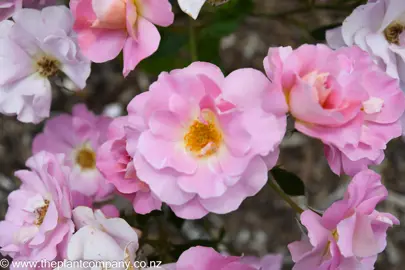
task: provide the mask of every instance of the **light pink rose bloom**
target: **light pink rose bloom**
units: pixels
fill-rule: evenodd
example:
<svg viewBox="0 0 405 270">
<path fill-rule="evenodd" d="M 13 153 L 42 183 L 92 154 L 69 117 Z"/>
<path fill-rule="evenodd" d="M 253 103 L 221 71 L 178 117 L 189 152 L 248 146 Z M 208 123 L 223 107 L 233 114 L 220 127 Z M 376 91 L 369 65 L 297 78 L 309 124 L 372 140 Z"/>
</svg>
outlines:
<svg viewBox="0 0 405 270">
<path fill-rule="evenodd" d="M 76 191 L 86 196 L 90 196 L 92 200 L 99 201 L 105 199 L 113 192 L 114 188 L 111 184 L 108 184 L 106 180 L 96 167 L 96 154 L 99 146 L 105 142 L 107 138 L 106 135 L 111 119 L 104 116 L 98 116 L 89 111 L 84 104 L 76 104 L 72 110 L 72 115 L 67 114 L 63 114 L 53 117 L 45 123 L 44 130 L 34 138 L 32 145 L 32 149 L 34 153 L 44 150 L 54 153 L 65 153 L 65 164 L 72 169 L 72 175 L 70 181 L 72 191 Z M 79 198 L 80 194 L 74 193 L 74 206 L 87 204 L 76 202 L 76 200 L 85 200 L 85 198 Z"/>
<path fill-rule="evenodd" d="M 132 201 L 133 206 L 136 213 L 145 214 L 155 210 L 160 210 L 162 203 L 150 190 L 148 185 L 137 177 L 132 157 L 128 153 L 126 148 L 127 144 L 127 137 L 125 130 L 129 131 L 137 126 L 132 126 L 131 117 L 125 116 L 114 119 L 109 127 L 108 140 L 103 145 L 99 147 L 97 154 L 97 167 L 104 175 L 108 182 L 112 183 L 116 187 L 119 192 Z"/>
<path fill-rule="evenodd" d="M 383 151 L 390 140 L 401 135 L 401 125 L 399 119 L 405 109 L 405 96 L 401 91 L 396 80 L 388 76 L 375 65 L 369 55 L 357 47 L 345 48 L 334 51 L 323 45 L 304 45 L 294 51 L 290 47 L 270 48 L 268 57 L 264 60 L 266 71 L 274 86 L 284 92 L 291 114 L 295 119 L 295 128 L 306 135 L 320 139 L 326 146 L 326 155 L 333 171 L 338 174 L 342 172 L 352 175 L 372 164 L 379 164 L 384 158 Z"/>
<path fill-rule="evenodd" d="M 342 26 L 331 30 L 327 31 L 326 38 L 329 45 L 334 49 L 342 47 L 356 45 L 371 55 L 376 63 L 391 76 L 400 79 L 403 84 L 405 82 L 405 3 L 401 0 L 373 0 L 356 8 L 349 17 L 344 20 Z"/>
<path fill-rule="evenodd" d="M 152 84 L 149 91 L 136 96 L 127 107 L 132 126 L 126 129 L 126 150 L 133 160 L 137 176 L 150 187 L 151 191 L 162 201 L 168 204 L 179 217 L 190 219 L 201 218 L 210 212 L 222 214 L 236 210 L 245 198 L 256 194 L 267 183 L 267 171 L 275 165 L 279 152 L 278 146 L 284 136 L 286 125 L 285 113 L 278 110 L 277 98 L 274 102 L 274 106 L 265 111 L 262 107 L 260 95 L 264 95 L 271 84 L 262 72 L 252 69 L 242 69 L 233 72 L 225 78 L 219 68 L 209 63 L 195 62 L 186 68 L 162 73 L 156 82 Z M 232 103 L 223 99 L 223 93 L 233 100 Z"/>
<path fill-rule="evenodd" d="M 224 256 L 211 248 L 201 246 L 197 246 L 189 249 L 182 253 L 177 262 L 175 263 L 164 265 L 161 267 L 165 270 L 238 270 L 281 270 L 282 264 L 282 255 L 270 255 L 266 256 L 261 259 L 253 257 Z M 152 270 L 152 268 L 148 268 L 144 270 Z"/>
<path fill-rule="evenodd" d="M 16 175 L 22 182 L 20 188 L 10 194 L 8 198 L 9 208 L 5 220 L 0 222 L 0 252 L 4 255 L 9 255 L 16 261 L 40 261 L 41 259 L 50 261 L 63 259 L 66 252 L 67 243 L 74 230 L 74 225 L 72 219 L 72 206 L 68 181 L 70 171 L 69 168 L 61 165 L 63 156 L 55 155 L 45 152 L 40 152 L 27 160 L 26 165 L 30 170 L 17 171 Z"/>
<path fill-rule="evenodd" d="M 87 207 L 80 206 L 73 210 L 73 217 L 77 230 L 71 238 L 68 244 L 67 256 L 66 259 L 72 261 L 93 261 L 117 263 L 119 262 L 123 264 L 122 267 L 112 269 L 121 270 L 131 269 L 123 263 L 130 265 L 134 262 L 134 256 L 139 246 L 137 233 L 124 219 L 118 218 L 106 218 L 100 210 L 94 211 Z M 86 268 L 72 268 L 76 270 L 95 269 L 90 267 Z M 56 269 L 73 269 L 70 267 L 62 267 Z"/>
<path fill-rule="evenodd" d="M 18 121 L 38 123 L 49 116 L 52 97 L 51 86 L 49 79 L 60 71 L 64 73 L 81 89 L 85 87 L 87 79 L 90 73 L 90 62 L 83 57 L 76 43 L 76 36 L 72 30 L 73 20 L 69 10 L 63 6 L 54 6 L 45 8 L 41 11 L 32 9 L 23 9 L 14 14 L 13 18 L 14 22 L 7 20 L 0 22 L 0 60 L 0 113 L 8 115 L 17 115 Z"/>
<path fill-rule="evenodd" d="M 139 62 L 153 54 L 158 48 L 160 41 L 160 35 L 155 25 L 166 27 L 173 23 L 174 16 L 170 2 L 167 0 L 137 0 L 133 1 L 121 0 L 71 0 L 70 7 L 76 19 L 74 28 L 78 33 L 80 46 L 86 56 L 93 62 L 99 63 L 108 61 L 117 57 L 123 49 L 124 66 L 123 73 L 125 77 L 137 66 Z"/>
<path fill-rule="evenodd" d="M 304 211 L 301 215 L 301 223 L 308 229 L 308 237 L 305 236 L 301 241 L 293 242 L 288 246 L 295 264 L 293 270 L 305 270 L 309 269 L 350 270 L 354 269 L 365 270 L 373 269 L 378 254 L 382 252 L 386 246 L 386 232 L 388 228 L 399 224 L 399 220 L 388 213 L 382 213 L 375 210 L 376 205 L 387 197 L 388 193 L 386 189 L 381 183 L 379 175 L 370 170 L 366 170 L 357 174 L 352 180 L 347 190 L 343 199 L 334 203 L 326 211 L 322 217 L 310 210 Z"/>
<path fill-rule="evenodd" d="M 7 19 L 13 15 L 13 13 L 22 8 L 36 8 L 40 9 L 46 7 L 46 6 L 55 4 L 57 2 L 54 0 L 3 0 L 0 4 L 0 21 Z"/>
</svg>

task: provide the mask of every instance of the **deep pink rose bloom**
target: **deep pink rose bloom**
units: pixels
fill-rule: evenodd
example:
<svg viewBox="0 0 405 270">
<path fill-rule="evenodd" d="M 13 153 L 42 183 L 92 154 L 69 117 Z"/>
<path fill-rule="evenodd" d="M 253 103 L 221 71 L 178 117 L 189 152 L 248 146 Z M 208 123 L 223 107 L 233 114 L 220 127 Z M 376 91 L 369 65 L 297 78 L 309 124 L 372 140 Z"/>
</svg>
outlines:
<svg viewBox="0 0 405 270">
<path fill-rule="evenodd" d="M 22 8 L 22 7 L 27 8 L 38 8 L 38 9 L 51 5 L 55 4 L 57 2 L 54 0 L 3 0 L 0 4 L 0 21 L 7 19 L 13 15 L 13 13 Z"/>
<path fill-rule="evenodd" d="M 304 45 L 293 51 L 290 47 L 270 48 L 268 57 L 263 61 L 268 77 L 273 81 L 273 86 L 283 92 L 287 101 L 291 115 L 295 118 L 295 128 L 306 135 L 320 139 L 327 146 L 326 155 L 333 171 L 338 174 L 342 172 L 352 175 L 372 164 L 379 164 L 384 156 L 383 151 L 390 140 L 401 135 L 401 127 L 399 119 L 405 110 L 405 96 L 401 91 L 397 81 L 389 77 L 375 65 L 369 55 L 357 47 L 345 48 L 334 51 L 323 45 Z"/>
<path fill-rule="evenodd" d="M 170 2 L 167 0 L 137 0 L 133 1 L 121 0 L 70 0 L 70 7 L 76 19 L 74 28 L 78 33 L 80 46 L 86 56 L 92 61 L 98 63 L 105 62 L 115 58 L 123 49 L 124 65 L 123 73 L 125 77 L 137 66 L 139 62 L 153 54 L 158 48 L 160 41 L 160 35 L 155 25 L 167 27 L 173 23 L 174 16 Z"/>
<path fill-rule="evenodd" d="M 284 112 L 278 112 L 276 103 L 272 111 L 263 109 L 259 95 L 266 93 L 271 84 L 262 72 L 252 69 L 243 69 L 233 72 L 225 78 L 219 68 L 209 63 L 196 62 L 183 69 L 161 74 L 156 82 L 152 84 L 149 91 L 136 96 L 127 107 L 132 127 L 125 129 L 127 142 L 126 149 L 134 164 L 137 176 L 146 183 L 157 198 L 168 204 L 178 216 L 189 219 L 201 218 L 210 212 L 222 214 L 236 210 L 246 197 L 255 195 L 266 183 L 268 170 L 275 165 L 279 151 L 278 146 L 285 133 L 286 119 Z M 236 102 L 232 103 L 223 99 L 225 92 Z M 246 93 L 250 93 L 243 104 L 237 105 Z M 234 91 L 234 95 L 229 94 Z"/>
<path fill-rule="evenodd" d="M 266 256 L 261 259 L 252 257 L 225 256 L 217 252 L 211 248 L 201 246 L 197 246 L 189 249 L 182 253 L 177 262 L 175 263 L 164 265 L 161 267 L 165 270 L 281 270 L 282 264 L 282 255 L 270 255 Z M 148 268 L 147 270 L 152 270 L 152 268 Z"/>
<path fill-rule="evenodd" d="M 109 127 L 108 137 L 108 141 L 99 147 L 97 154 L 97 167 L 104 175 L 107 180 L 108 181 L 113 184 L 120 193 L 132 201 L 135 212 L 141 214 L 145 214 L 161 208 L 162 203 L 151 191 L 148 185 L 137 177 L 132 157 L 128 153 L 126 148 L 127 142 L 126 134 L 125 130 L 130 131 L 131 128 L 136 128 L 136 125 L 132 127 L 131 117 L 123 116 L 113 120 Z"/>
<path fill-rule="evenodd" d="M 68 184 L 69 168 L 61 165 L 64 156 L 55 155 L 45 152 L 40 152 L 27 160 L 26 165 L 30 170 L 17 171 L 16 175 L 22 182 L 20 188 L 10 194 L 8 198 L 9 208 L 5 220 L 0 222 L 0 252 L 4 255 L 8 255 L 17 261 L 40 261 L 41 259 L 49 261 L 62 259 L 66 251 L 67 243 L 74 231 L 74 225 L 72 219 L 72 207 L 70 189 Z"/>
<path fill-rule="evenodd" d="M 91 112 L 82 104 L 73 106 L 72 115 L 66 114 L 62 114 L 54 117 L 46 122 L 43 132 L 37 135 L 33 141 L 33 152 L 36 153 L 43 150 L 54 153 L 65 153 L 65 164 L 72 169 L 72 176 L 70 180 L 71 189 L 80 193 L 79 195 L 74 192 L 74 205 L 88 205 L 85 203 L 79 203 L 75 201 L 84 199 L 86 198 L 80 198 L 80 194 L 88 196 L 97 201 L 102 200 L 111 194 L 114 189 L 112 185 L 108 184 L 106 180 L 96 167 L 96 153 L 99 146 L 106 141 L 107 137 L 106 135 L 108 126 L 111 121 L 108 117 L 95 115 Z"/>
<path fill-rule="evenodd" d="M 334 203 L 326 211 L 322 217 L 310 210 L 304 211 L 301 216 L 301 223 L 308 229 L 308 237 L 305 236 L 301 241 L 291 243 L 288 247 L 295 263 L 294 270 L 304 270 L 311 269 L 316 270 L 325 269 L 332 270 L 336 269 L 343 270 L 361 269 L 366 270 L 372 269 L 378 254 L 382 252 L 386 246 L 386 231 L 395 224 L 399 224 L 399 220 L 388 213 L 382 213 L 375 210 L 376 205 L 387 197 L 388 193 L 386 189 L 381 183 L 379 175 L 370 170 L 366 170 L 359 173 L 353 178 L 343 199 Z"/>
</svg>

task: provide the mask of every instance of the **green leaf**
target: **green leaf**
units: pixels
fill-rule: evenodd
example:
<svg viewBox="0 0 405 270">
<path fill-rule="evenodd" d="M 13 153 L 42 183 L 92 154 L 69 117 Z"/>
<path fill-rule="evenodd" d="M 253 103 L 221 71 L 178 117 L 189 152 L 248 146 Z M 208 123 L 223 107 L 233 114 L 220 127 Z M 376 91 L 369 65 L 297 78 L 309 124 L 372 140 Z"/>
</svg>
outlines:
<svg viewBox="0 0 405 270">
<path fill-rule="evenodd" d="M 161 29 L 161 34 L 162 38 L 158 49 L 152 56 L 144 60 L 139 64 L 139 68 L 153 75 L 157 75 L 164 71 L 169 71 L 178 68 L 183 68 L 189 64 L 188 60 L 180 56 L 181 49 L 186 45 L 188 41 L 188 37 L 186 33 L 179 33 L 171 31 Z"/>
<path fill-rule="evenodd" d="M 271 173 L 282 190 L 287 194 L 291 196 L 300 196 L 305 195 L 305 188 L 304 184 L 300 178 L 296 175 L 293 173 L 287 171 L 278 167 L 276 167 L 271 170 Z"/>
<path fill-rule="evenodd" d="M 325 41 L 326 39 L 326 31 L 332 29 L 341 25 L 341 23 L 334 23 L 336 24 L 326 25 L 328 26 L 323 26 L 319 28 L 315 29 L 310 32 L 311 36 L 315 38 L 318 41 Z"/>
</svg>

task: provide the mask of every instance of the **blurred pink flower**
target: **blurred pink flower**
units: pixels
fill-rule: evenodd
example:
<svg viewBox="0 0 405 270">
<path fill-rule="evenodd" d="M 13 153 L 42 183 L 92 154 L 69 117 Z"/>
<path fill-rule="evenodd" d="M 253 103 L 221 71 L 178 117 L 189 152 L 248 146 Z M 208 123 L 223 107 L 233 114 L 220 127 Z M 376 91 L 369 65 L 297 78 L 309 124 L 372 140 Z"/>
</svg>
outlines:
<svg viewBox="0 0 405 270">
<path fill-rule="evenodd" d="M 171 10 L 171 3 L 167 0 L 137 0 L 133 1 L 113 0 L 71 0 L 70 7 L 76 19 L 74 28 L 78 33 L 80 46 L 86 56 L 92 61 L 98 63 L 105 62 L 115 58 L 123 49 L 124 66 L 123 73 L 125 77 L 137 66 L 139 62 L 153 54 L 158 48 L 160 41 L 160 35 L 155 25 L 167 27 L 172 24 L 174 19 L 174 15 Z"/>
<path fill-rule="evenodd" d="M 352 175 L 372 164 L 379 164 L 384 158 L 383 151 L 390 140 L 401 135 L 401 125 L 399 119 L 405 109 L 405 97 L 396 81 L 388 76 L 375 65 L 367 53 L 356 47 L 344 48 L 334 51 L 323 45 L 304 45 L 293 51 L 290 47 L 270 48 L 268 57 L 263 61 L 269 78 L 273 81 L 273 86 L 283 92 L 287 101 L 291 115 L 295 118 L 295 128 L 306 135 L 320 139 L 326 146 L 326 155 L 333 171 L 338 174 L 343 172 Z"/>
<path fill-rule="evenodd" d="M 161 267 L 165 270 L 238 270 L 281 270 L 282 264 L 282 255 L 270 255 L 266 256 L 261 259 L 254 257 L 225 256 L 217 252 L 211 248 L 201 246 L 197 246 L 189 249 L 182 253 L 177 262 L 175 263 L 164 265 Z M 144 270 L 152 270 L 152 268 L 148 268 Z"/>
<path fill-rule="evenodd" d="M 45 152 L 40 152 L 27 160 L 26 165 L 30 170 L 17 171 L 16 176 L 23 182 L 18 190 L 12 192 L 8 198 L 9 208 L 5 220 L 0 222 L 0 252 L 4 255 L 9 255 L 16 261 L 40 261 L 41 259 L 49 261 L 62 259 L 66 252 L 67 243 L 74 230 L 74 225 L 72 219 L 72 208 L 69 185 L 68 187 L 69 168 L 61 165 L 63 156 L 55 155 Z"/>
<path fill-rule="evenodd" d="M 296 263 L 293 270 L 321 269 L 342 270 L 363 269 L 365 270 L 372 269 L 378 254 L 382 252 L 386 246 L 386 232 L 388 228 L 399 224 L 399 220 L 388 213 L 381 213 L 375 210 L 376 205 L 387 197 L 388 193 L 386 189 L 381 183 L 379 175 L 370 170 L 365 170 L 357 174 L 352 180 L 347 190 L 343 199 L 332 204 L 326 211 L 322 217 L 310 210 L 304 211 L 301 215 L 301 223 L 308 229 L 308 237 L 304 235 L 303 240 L 291 243 L 288 247 L 292 255 L 293 261 Z"/>
<path fill-rule="evenodd" d="M 179 217 L 190 219 L 200 218 L 211 212 L 222 214 L 236 210 L 246 197 L 255 195 L 267 182 L 267 171 L 275 165 L 279 152 L 278 146 L 284 136 L 286 125 L 285 112 L 279 111 L 278 99 L 274 99 L 274 107 L 263 108 L 261 96 L 268 92 L 271 84 L 264 74 L 254 69 L 243 69 L 235 71 L 225 78 L 220 69 L 211 63 L 195 62 L 186 68 L 166 73 L 161 73 L 157 81 L 151 85 L 149 91 L 136 96 L 127 107 L 132 127 L 126 128 L 126 149 L 134 164 L 137 176 L 150 187 L 153 194 L 162 201 L 168 204 Z M 232 103 L 224 99 L 225 95 L 232 99 Z"/>
<path fill-rule="evenodd" d="M 0 4 L 0 21 L 10 18 L 13 14 L 15 12 L 22 8 L 36 8 L 40 9 L 50 5 L 52 5 L 56 4 L 56 0 L 3 0 Z"/>
<path fill-rule="evenodd" d="M 128 153 L 126 147 L 127 143 L 125 130 L 129 131 L 133 128 L 136 128 L 136 122 L 132 123 L 133 118 L 125 116 L 114 119 L 115 120 L 109 125 L 108 141 L 99 147 L 97 154 L 97 167 L 104 175 L 106 179 L 116 187 L 118 191 L 131 200 L 136 213 L 145 214 L 150 212 L 153 210 L 161 208 L 161 202 L 150 190 L 148 185 L 140 180 L 136 174 L 132 158 Z"/>
<path fill-rule="evenodd" d="M 329 45 L 334 49 L 343 47 L 356 45 L 370 54 L 378 65 L 391 76 L 401 80 L 402 86 L 405 82 L 405 23 L 405 3 L 401 0 L 370 0 L 367 4 L 361 5 L 354 9 L 351 15 L 344 20 L 342 26 L 331 30 L 327 31 L 326 38 Z"/>
<path fill-rule="evenodd" d="M 137 233 L 124 219 L 118 218 L 106 218 L 100 210 L 93 211 L 92 209 L 80 206 L 74 209 L 73 214 L 74 220 L 77 230 L 73 235 L 69 241 L 66 260 L 77 261 L 81 260 L 88 261 L 96 261 L 108 263 L 114 263 L 125 262 L 131 265 L 134 261 L 133 257 L 138 248 L 138 237 Z M 93 269 L 89 267 L 87 268 L 72 268 L 76 270 Z M 128 267 L 122 267 L 118 268 L 114 267 L 114 269 L 133 269 Z M 73 269 L 70 267 L 62 268 L 55 268 L 59 270 L 66 269 Z"/>
<path fill-rule="evenodd" d="M 0 113 L 8 115 L 17 115 L 18 121 L 38 123 L 49 116 L 52 97 L 49 78 L 61 71 L 67 75 L 78 87 L 84 88 L 90 72 L 90 62 L 82 56 L 76 43 L 75 34 L 72 30 L 73 19 L 68 8 L 61 6 L 46 7 L 42 11 L 31 9 L 22 9 L 13 15 L 14 22 L 7 20 L 0 22 L 0 57 L 1 61 L 0 70 Z"/>
<path fill-rule="evenodd" d="M 64 163 L 72 169 L 70 184 L 72 191 L 76 191 L 82 194 L 74 193 L 74 206 L 81 205 L 88 205 L 85 203 L 81 203 L 75 200 L 83 200 L 86 198 L 80 198 L 80 195 L 90 196 L 91 200 L 100 201 L 111 195 L 114 189 L 112 185 L 108 184 L 106 180 L 96 167 L 96 153 L 99 146 L 107 140 L 106 133 L 112 119 L 102 116 L 97 116 L 88 110 L 84 104 L 78 104 L 73 107 L 72 111 L 72 115 L 64 114 L 59 115 L 52 118 L 45 123 L 44 131 L 36 136 L 33 141 L 32 147 L 34 153 L 44 150 L 54 153 L 65 153 Z"/>
</svg>

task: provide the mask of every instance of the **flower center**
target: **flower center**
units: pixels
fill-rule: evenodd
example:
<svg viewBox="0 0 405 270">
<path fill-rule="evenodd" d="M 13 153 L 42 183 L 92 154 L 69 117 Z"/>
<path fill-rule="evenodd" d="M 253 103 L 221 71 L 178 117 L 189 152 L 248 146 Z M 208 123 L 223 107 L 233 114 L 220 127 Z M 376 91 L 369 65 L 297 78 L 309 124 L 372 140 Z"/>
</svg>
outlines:
<svg viewBox="0 0 405 270">
<path fill-rule="evenodd" d="M 40 226 L 43 222 L 49 206 L 50 201 L 45 199 L 44 201 L 45 205 L 35 210 L 36 217 L 36 221 L 34 223 L 35 225 Z"/>
<path fill-rule="evenodd" d="M 184 137 L 184 142 L 187 149 L 198 157 L 207 157 L 212 155 L 216 153 L 221 145 L 222 139 L 222 134 L 218 128 L 215 122 L 215 115 L 211 112 L 206 112 L 203 120 L 195 120 L 193 121 Z"/>
<path fill-rule="evenodd" d="M 94 169 L 96 164 L 96 156 L 95 152 L 91 149 L 87 148 L 83 148 L 77 153 L 76 158 L 76 163 L 80 165 L 81 168 L 85 170 L 90 169 Z"/>
<path fill-rule="evenodd" d="M 49 77 L 53 76 L 59 71 L 60 63 L 59 61 L 51 57 L 47 56 L 44 56 L 40 58 L 36 63 L 38 73 L 43 77 Z"/>
<path fill-rule="evenodd" d="M 402 23 L 397 21 L 394 21 L 386 27 L 383 32 L 386 39 L 389 43 L 393 44 L 400 45 L 400 36 L 404 30 L 405 28 L 405 27 Z"/>
</svg>

